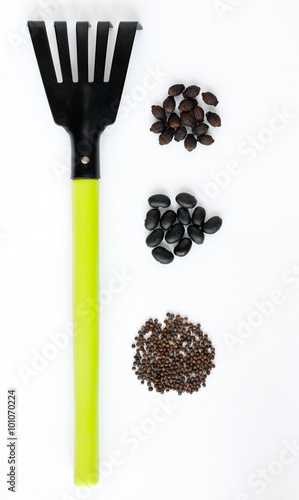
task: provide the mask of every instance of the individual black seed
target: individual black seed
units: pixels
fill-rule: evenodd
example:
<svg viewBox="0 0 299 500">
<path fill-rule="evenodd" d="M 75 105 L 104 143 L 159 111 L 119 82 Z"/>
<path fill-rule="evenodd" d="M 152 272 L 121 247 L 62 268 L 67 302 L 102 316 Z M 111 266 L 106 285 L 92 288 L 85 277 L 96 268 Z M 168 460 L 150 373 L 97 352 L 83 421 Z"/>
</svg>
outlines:
<svg viewBox="0 0 299 500">
<path fill-rule="evenodd" d="M 208 146 L 214 143 L 214 138 L 213 140 L 212 136 L 208 135 L 205 134 L 198 137 L 197 140 L 199 142 L 203 145 L 207 145 Z"/>
<path fill-rule="evenodd" d="M 159 228 L 160 229 L 156 229 L 147 236 L 146 241 L 146 245 L 149 247 L 155 247 L 159 245 L 163 239 L 164 237 L 164 232 L 163 230 Z"/>
<path fill-rule="evenodd" d="M 175 139 L 178 143 L 179 142 L 185 139 L 187 135 L 187 131 L 185 127 L 183 126 L 181 126 L 176 130 L 175 135 Z"/>
<path fill-rule="evenodd" d="M 181 117 L 181 123 L 183 126 L 193 128 L 196 124 L 196 120 L 192 112 L 181 112 L 180 119 Z"/>
<path fill-rule="evenodd" d="M 145 222 L 144 224 L 146 229 L 151 231 L 156 228 L 160 220 L 160 211 L 157 209 L 152 209 L 147 212 Z"/>
<path fill-rule="evenodd" d="M 202 244 L 204 241 L 204 235 L 202 231 L 197 227 L 193 225 L 190 225 L 187 230 L 190 237 L 196 244 Z"/>
<path fill-rule="evenodd" d="M 153 105 L 151 109 L 152 111 L 153 116 L 158 120 L 166 120 L 166 115 L 165 111 L 161 106 L 157 105 Z"/>
<path fill-rule="evenodd" d="M 192 99 L 188 98 L 187 99 L 183 99 L 180 103 L 178 107 L 179 110 L 182 111 L 186 111 L 184 112 L 191 111 L 197 104 L 197 103 L 196 99 Z"/>
<path fill-rule="evenodd" d="M 203 122 L 205 113 L 204 112 L 203 108 L 198 105 L 196 105 L 193 110 L 193 113 L 197 123 L 202 122 Z"/>
<path fill-rule="evenodd" d="M 163 105 L 164 110 L 168 113 L 172 113 L 174 110 L 176 105 L 174 97 L 170 96 L 169 96 L 164 100 Z"/>
<path fill-rule="evenodd" d="M 160 120 L 154 123 L 153 123 L 150 129 L 150 131 L 157 134 L 162 132 L 164 131 L 166 127 L 166 123 L 163 121 Z"/>
<path fill-rule="evenodd" d="M 199 95 L 200 91 L 200 87 L 199 87 L 195 85 L 190 85 L 192 86 L 189 86 L 184 90 L 183 95 L 186 98 L 194 98 Z"/>
<path fill-rule="evenodd" d="M 191 220 L 191 217 L 188 209 L 186 208 L 180 207 L 177 212 L 177 216 L 180 223 L 184 225 L 186 225 L 190 224 Z"/>
<path fill-rule="evenodd" d="M 163 194 L 156 194 L 149 197 L 148 200 L 149 205 L 154 208 L 166 208 L 169 206 L 170 206 L 171 201 L 170 201 L 169 197 Z"/>
<path fill-rule="evenodd" d="M 184 145 L 187 150 L 187 151 L 192 152 L 197 146 L 197 141 L 193 134 L 188 134 L 184 142 Z"/>
<path fill-rule="evenodd" d="M 185 208 L 192 208 L 196 206 L 197 202 L 196 198 L 192 195 L 188 193 L 182 192 L 184 193 L 180 193 L 176 196 L 176 200 L 179 205 Z"/>
<path fill-rule="evenodd" d="M 177 84 L 173 85 L 169 88 L 168 93 L 171 96 L 177 96 L 181 94 L 184 91 L 185 87 L 183 84 Z"/>
<path fill-rule="evenodd" d="M 192 221 L 193 225 L 200 227 L 203 225 L 206 214 L 206 212 L 204 208 L 199 206 L 197 207 L 196 207 L 192 215 Z"/>
<path fill-rule="evenodd" d="M 222 220 L 219 216 L 215 216 L 211 218 L 203 225 L 202 230 L 207 234 L 213 234 L 215 233 L 221 228 L 222 224 Z"/>
<path fill-rule="evenodd" d="M 206 115 L 206 117 L 209 123 L 214 127 L 220 127 L 221 125 L 221 119 L 219 115 L 215 113 L 211 112 L 207 112 Z"/>
<path fill-rule="evenodd" d="M 170 128 L 168 128 L 161 133 L 159 137 L 159 143 L 161 146 L 169 144 L 172 140 L 174 135 L 174 131 Z"/>
<path fill-rule="evenodd" d="M 182 238 L 174 249 L 174 254 L 181 257 L 186 256 L 189 252 L 191 248 L 192 244 L 192 241 L 188 238 Z"/>
<path fill-rule="evenodd" d="M 161 228 L 168 231 L 175 221 L 177 217 L 177 214 L 172 210 L 167 210 L 162 216 L 160 222 Z"/>
<path fill-rule="evenodd" d="M 183 237 L 185 230 L 182 224 L 180 223 L 176 223 L 169 229 L 165 236 L 165 238 L 166 242 L 170 244 L 175 243 L 181 239 Z"/>
<path fill-rule="evenodd" d="M 193 134 L 200 136 L 201 135 L 206 134 L 209 128 L 209 126 L 207 124 L 203 123 L 198 123 L 192 130 Z"/>
<path fill-rule="evenodd" d="M 215 107 L 217 106 L 219 102 L 214 94 L 210 92 L 203 92 L 202 95 L 202 97 L 204 101 L 207 105 L 210 105 Z"/>
<path fill-rule="evenodd" d="M 164 248 L 165 247 L 158 246 L 152 250 L 152 254 L 153 256 L 159 263 L 164 264 L 170 264 L 174 259 L 174 255 L 169 251 Z"/>
<path fill-rule="evenodd" d="M 176 113 L 172 113 L 169 118 L 168 120 L 168 124 L 172 129 L 176 129 L 181 126 L 181 121 L 179 117 Z"/>
</svg>

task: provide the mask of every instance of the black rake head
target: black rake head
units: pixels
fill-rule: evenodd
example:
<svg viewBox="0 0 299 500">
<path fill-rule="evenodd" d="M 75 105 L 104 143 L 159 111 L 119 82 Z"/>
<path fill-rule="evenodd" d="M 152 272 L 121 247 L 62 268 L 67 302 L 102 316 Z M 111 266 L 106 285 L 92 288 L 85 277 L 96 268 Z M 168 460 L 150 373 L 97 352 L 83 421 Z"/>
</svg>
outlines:
<svg viewBox="0 0 299 500">
<path fill-rule="evenodd" d="M 78 82 L 73 81 L 67 29 L 67 22 L 54 22 L 62 77 L 63 81 L 58 83 L 52 57 L 45 24 L 43 21 L 29 21 L 28 26 L 45 90 L 55 123 L 64 127 L 71 136 L 73 156 L 71 178 L 99 178 L 99 139 L 101 134 L 108 125 L 113 124 L 116 118 L 124 85 L 136 31 L 143 28 L 138 22 L 121 22 L 119 25 L 112 63 L 109 81 L 104 83 L 104 74 L 109 30 L 112 26 L 110 22 L 97 22 L 97 31 L 94 76 L 93 81 L 88 82 L 88 31 L 90 26 L 88 22 L 77 22 L 76 27 Z"/>
</svg>

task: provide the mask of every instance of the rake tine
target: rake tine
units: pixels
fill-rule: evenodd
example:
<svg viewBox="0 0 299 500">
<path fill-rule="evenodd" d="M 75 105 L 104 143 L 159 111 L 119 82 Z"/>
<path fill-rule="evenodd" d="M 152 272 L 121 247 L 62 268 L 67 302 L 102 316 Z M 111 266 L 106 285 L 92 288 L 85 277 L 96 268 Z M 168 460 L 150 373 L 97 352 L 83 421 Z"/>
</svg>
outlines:
<svg viewBox="0 0 299 500">
<path fill-rule="evenodd" d="M 112 28 L 112 24 L 109 22 L 98 22 L 97 27 L 96 51 L 95 58 L 94 81 L 98 83 L 102 82 L 104 78 L 106 55 L 108 40 L 109 28 Z"/>
<path fill-rule="evenodd" d="M 44 21 L 29 21 L 28 26 L 33 45 L 39 68 L 44 85 L 46 89 L 49 84 L 57 83 L 57 79 L 55 71 L 52 57 L 51 53 L 46 29 Z"/>
<path fill-rule="evenodd" d="M 88 29 L 91 25 L 87 22 L 76 22 L 77 48 L 78 72 L 78 77 L 79 81 L 88 81 Z"/>
<path fill-rule="evenodd" d="M 124 85 L 128 67 L 131 53 L 136 32 L 137 29 L 142 29 L 141 25 L 137 22 L 120 22 L 116 41 L 112 64 L 110 78 L 109 82 L 117 89 L 117 95 L 114 97 L 119 101 L 121 97 Z"/>
<path fill-rule="evenodd" d="M 70 57 L 68 38 L 67 31 L 67 22 L 55 22 L 54 24 L 56 35 L 58 49 L 59 53 L 60 63 L 63 80 L 63 82 L 69 83 L 72 82 L 72 75 Z"/>
</svg>

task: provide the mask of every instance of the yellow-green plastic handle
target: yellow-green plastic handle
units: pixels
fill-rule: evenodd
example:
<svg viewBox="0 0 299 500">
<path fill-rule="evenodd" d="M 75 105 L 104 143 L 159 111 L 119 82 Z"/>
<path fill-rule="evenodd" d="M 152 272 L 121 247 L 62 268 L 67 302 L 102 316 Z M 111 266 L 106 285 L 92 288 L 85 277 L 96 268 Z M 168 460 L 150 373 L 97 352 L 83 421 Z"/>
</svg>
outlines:
<svg viewBox="0 0 299 500">
<path fill-rule="evenodd" d="M 99 181 L 96 179 L 74 179 L 72 183 L 73 229 L 73 280 L 74 362 L 75 419 L 75 446 L 74 469 L 74 483 L 79 486 L 89 486 L 96 485 L 99 480 L 98 422 L 98 375 L 99 343 L 99 305 L 98 300 L 99 270 L 98 215 Z"/>
</svg>

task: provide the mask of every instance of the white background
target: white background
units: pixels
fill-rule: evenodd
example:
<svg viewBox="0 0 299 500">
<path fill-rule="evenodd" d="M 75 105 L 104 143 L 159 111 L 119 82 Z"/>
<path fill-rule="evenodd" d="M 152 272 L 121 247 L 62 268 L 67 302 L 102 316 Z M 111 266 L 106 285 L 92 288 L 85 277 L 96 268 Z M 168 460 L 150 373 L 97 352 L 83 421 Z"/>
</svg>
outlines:
<svg viewBox="0 0 299 500">
<path fill-rule="evenodd" d="M 6 407 L 7 388 L 14 387 L 18 390 L 18 497 L 23 500 L 71 500 L 88 498 L 106 500 L 196 499 L 215 500 L 297 500 L 299 492 L 299 469 L 298 448 L 293 457 L 287 450 L 299 437 L 298 359 L 299 345 L 298 303 L 299 185 L 298 113 L 299 57 L 298 4 L 293 0 L 226 0 L 216 3 L 211 0 L 159 1 L 133 0 L 108 2 L 60 0 L 39 1 L 17 0 L 1 5 L 1 58 L 0 305 L 1 352 L 0 373 L 0 498 L 10 498 L 7 488 Z M 101 146 L 101 280 L 100 423 L 101 485 L 89 490 L 73 486 L 73 420 L 72 341 L 67 332 L 72 318 L 71 290 L 71 243 L 70 148 L 67 134 L 53 123 L 26 27 L 26 19 L 45 19 L 54 42 L 53 20 L 68 20 L 73 37 L 75 20 L 90 20 L 92 40 L 97 20 L 111 20 L 116 27 L 120 20 L 139 20 L 145 29 L 137 33 L 118 121 L 103 134 Z M 151 316 L 163 320 L 168 309 L 201 323 L 216 347 L 216 367 L 203 390 L 191 396 L 171 394 L 169 401 L 172 406 L 162 423 L 151 419 L 165 398 L 149 392 L 135 380 L 132 370 L 132 341 L 141 324 Z M 148 195 L 163 191 L 173 199 L 179 191 L 191 191 L 206 208 L 208 216 L 220 214 L 224 222 L 221 231 L 193 250 L 185 259 L 176 258 L 171 266 L 161 266 L 154 260 L 144 242 L 146 234 L 143 224 Z M 217 94 L 223 126 L 214 132 L 215 143 L 211 148 L 200 146 L 192 154 L 175 142 L 162 149 L 149 129 L 152 122 L 149 106 L 163 102 L 170 84 L 177 83 L 196 84 Z M 59 332 L 67 345 L 56 350 L 51 361 L 44 357 Z M 127 276 L 112 297 L 109 291 L 115 272 Z M 281 304 L 268 305 L 268 313 L 256 315 L 259 306 L 279 295 Z M 141 427 L 142 437 L 128 444 L 135 427 Z M 237 169 L 234 176 L 225 173 L 233 161 Z M 257 322 L 254 328 L 243 327 L 240 337 L 240 323 Z M 278 112 L 288 116 L 284 121 L 274 119 Z M 122 456 L 114 466 L 115 450 Z M 24 378 L 24 369 L 31 369 L 30 376 Z M 258 137 L 255 147 L 247 144 Z"/>
</svg>

